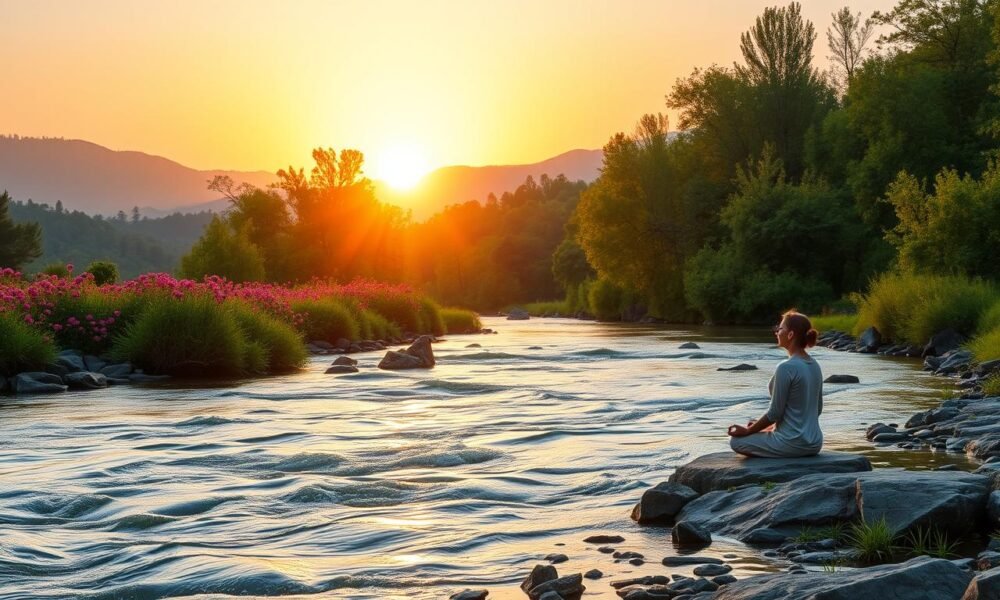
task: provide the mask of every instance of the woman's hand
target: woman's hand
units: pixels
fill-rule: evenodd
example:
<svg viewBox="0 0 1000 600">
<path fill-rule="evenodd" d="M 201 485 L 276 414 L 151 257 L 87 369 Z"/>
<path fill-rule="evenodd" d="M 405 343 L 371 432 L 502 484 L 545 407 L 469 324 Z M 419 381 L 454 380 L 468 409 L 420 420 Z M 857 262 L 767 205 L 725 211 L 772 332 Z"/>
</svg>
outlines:
<svg viewBox="0 0 1000 600">
<path fill-rule="evenodd" d="M 728 429 L 727 433 L 732 437 L 743 437 L 749 435 L 748 428 L 740 425 L 732 424 Z"/>
</svg>

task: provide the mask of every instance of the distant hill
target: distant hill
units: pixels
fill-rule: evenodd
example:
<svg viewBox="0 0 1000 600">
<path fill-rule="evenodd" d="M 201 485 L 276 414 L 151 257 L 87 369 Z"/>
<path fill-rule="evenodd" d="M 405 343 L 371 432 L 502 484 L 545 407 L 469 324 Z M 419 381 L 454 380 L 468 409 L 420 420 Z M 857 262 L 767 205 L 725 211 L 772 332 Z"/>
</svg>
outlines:
<svg viewBox="0 0 1000 600">
<path fill-rule="evenodd" d="M 128 213 L 136 205 L 146 217 L 161 217 L 177 211 L 188 213 L 223 210 L 228 202 L 206 188 L 206 182 L 216 175 L 228 175 L 237 181 L 264 187 L 276 179 L 274 174 L 263 171 L 243 171 L 196 170 L 162 157 L 131 151 L 115 151 L 90 142 L 77 140 L 0 137 L 0 191 L 6 189 L 15 200 L 53 205 L 60 200 L 66 210 L 111 216 L 122 210 Z M 499 196 L 506 191 L 513 191 L 530 175 L 537 180 L 543 173 L 554 177 L 562 173 L 569 179 L 591 182 L 598 176 L 602 161 L 602 150 L 573 150 L 538 163 L 494 166 L 448 166 L 431 171 L 413 191 L 402 192 L 376 180 L 376 188 L 380 199 L 412 210 L 415 220 L 423 220 L 449 205 L 470 200 L 484 201 L 491 192 Z"/>
<path fill-rule="evenodd" d="M 553 177 L 563 174 L 571 181 L 582 180 L 590 183 L 598 177 L 603 158 L 603 151 L 577 149 L 538 163 L 517 165 L 471 167 L 467 166 L 452 166 L 440 168 L 428 174 L 414 190 L 405 192 L 398 191 L 378 181 L 376 187 L 380 199 L 412 210 L 415 220 L 424 220 L 449 205 L 470 200 L 484 201 L 491 192 L 498 197 L 505 191 L 513 191 L 529 176 L 539 179 L 543 173 Z"/>
<path fill-rule="evenodd" d="M 229 175 L 235 180 L 264 186 L 275 180 L 274 174 L 263 171 L 247 172 L 191 169 L 168 159 L 135 151 L 116 151 L 85 141 L 77 140 L 0 137 L 0 190 L 6 189 L 15 200 L 26 200 L 53 205 L 60 200 L 67 210 L 77 210 L 93 214 L 113 215 L 120 210 L 128 211 L 134 206 L 159 210 L 142 212 L 155 215 L 220 199 L 219 194 L 206 189 L 207 181 L 216 175 Z M 197 213 L 200 207 L 190 210 Z"/>
</svg>

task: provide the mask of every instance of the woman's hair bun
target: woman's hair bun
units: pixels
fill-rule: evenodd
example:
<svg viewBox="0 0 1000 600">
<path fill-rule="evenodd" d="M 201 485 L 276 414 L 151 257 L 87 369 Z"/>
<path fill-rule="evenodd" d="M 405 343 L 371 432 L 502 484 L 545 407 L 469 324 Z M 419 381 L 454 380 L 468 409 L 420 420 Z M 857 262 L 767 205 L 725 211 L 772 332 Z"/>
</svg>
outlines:
<svg viewBox="0 0 1000 600">
<path fill-rule="evenodd" d="M 809 329 L 806 334 L 804 339 L 806 348 L 810 348 L 816 345 L 818 336 L 817 330 L 813 329 Z"/>
</svg>

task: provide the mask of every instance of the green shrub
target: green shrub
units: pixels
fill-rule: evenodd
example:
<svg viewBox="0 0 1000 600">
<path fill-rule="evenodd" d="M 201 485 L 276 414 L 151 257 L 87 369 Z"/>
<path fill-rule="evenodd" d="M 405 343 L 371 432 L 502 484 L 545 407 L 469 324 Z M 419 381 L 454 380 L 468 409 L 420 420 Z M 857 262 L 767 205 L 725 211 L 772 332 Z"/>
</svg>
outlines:
<svg viewBox="0 0 1000 600">
<path fill-rule="evenodd" d="M 616 321 L 622 318 L 622 307 L 625 295 L 623 289 L 606 279 L 599 279 L 590 286 L 589 295 L 589 305 L 595 317 L 603 321 Z"/>
<path fill-rule="evenodd" d="M 307 341 L 318 340 L 333 342 L 340 338 L 351 340 L 361 339 L 361 331 L 360 324 L 350 308 L 340 301 L 329 298 L 319 300 L 305 300 L 292 303 L 292 310 L 303 315 L 304 319 L 301 326 L 301 330 Z"/>
<path fill-rule="evenodd" d="M 44 275 L 53 275 L 62 278 L 66 278 L 70 277 L 71 272 L 67 265 L 62 263 L 52 263 L 42 268 L 43 269 L 39 272 Z"/>
<path fill-rule="evenodd" d="M 366 299 L 368 309 L 381 315 L 397 325 L 402 331 L 410 333 L 419 333 L 424 331 L 422 327 L 420 306 L 411 295 L 393 294 L 382 294 Z"/>
<path fill-rule="evenodd" d="M 977 330 L 980 334 L 988 333 L 995 330 L 1000 329 L 1000 300 L 991 306 L 980 318 L 978 323 Z"/>
<path fill-rule="evenodd" d="M 112 284 L 117 282 L 119 278 L 119 271 L 117 266 L 114 262 L 106 261 L 94 261 L 87 267 L 86 272 L 91 273 L 94 278 L 94 282 L 98 285 Z"/>
<path fill-rule="evenodd" d="M 246 370 L 256 372 L 287 372 L 301 367 L 307 361 L 307 354 L 301 334 L 291 327 L 268 313 L 241 302 L 229 301 L 227 305 L 247 339 L 252 340 L 248 345 Z"/>
<path fill-rule="evenodd" d="M 375 339 L 402 338 L 402 333 L 398 325 L 390 321 L 382 315 L 372 310 L 365 309 L 362 313 L 362 317 L 369 331 L 369 337 Z"/>
<path fill-rule="evenodd" d="M 420 298 L 418 311 L 420 328 L 414 331 L 417 333 L 432 333 L 435 335 L 443 335 L 446 330 L 444 321 L 440 313 L 441 309 L 431 298 L 425 296 Z"/>
<path fill-rule="evenodd" d="M 985 379 L 982 383 L 983 394 L 988 397 L 1000 396 L 1000 374 L 994 373 Z"/>
<path fill-rule="evenodd" d="M 0 375 L 11 376 L 19 372 L 31 370 L 40 370 L 55 359 L 56 350 L 52 341 L 24 321 L 22 315 L 11 313 L 0 313 Z"/>
<path fill-rule="evenodd" d="M 871 523 L 863 521 L 853 525 L 847 537 L 849 543 L 857 553 L 860 560 L 869 563 L 880 563 L 891 559 L 895 546 L 896 535 L 888 524 L 884 517 Z"/>
<path fill-rule="evenodd" d="M 231 375 L 245 372 L 248 358 L 252 359 L 250 368 L 258 368 L 261 364 L 257 347 L 249 349 L 246 338 L 233 314 L 208 295 L 189 295 L 179 299 L 161 296 L 153 298 L 134 322 L 126 328 L 125 333 L 115 338 L 112 353 L 117 359 L 130 361 L 134 364 L 153 373 L 204 375 L 208 374 Z"/>
<path fill-rule="evenodd" d="M 832 525 L 818 528 L 806 527 L 800 530 L 799 534 L 793 537 L 794 542 L 810 542 L 819 541 L 827 539 L 833 539 L 839 542 L 843 540 L 845 536 L 845 529 L 843 523 L 837 523 Z"/>
<path fill-rule="evenodd" d="M 957 541 L 949 541 L 947 534 L 936 529 L 920 527 L 906 536 L 905 541 L 910 548 L 911 554 L 915 556 L 931 556 L 937 558 L 947 559 L 957 555 L 955 551 L 959 545 Z"/>
<path fill-rule="evenodd" d="M 87 286 L 76 296 L 69 294 L 61 295 L 54 299 L 51 315 L 46 318 L 49 323 L 61 325 L 54 338 L 61 348 L 70 348 L 97 355 L 107 352 L 111 348 L 115 334 L 121 333 L 141 312 L 154 295 L 138 296 L 132 294 L 113 296 Z"/>
<path fill-rule="evenodd" d="M 827 315 L 811 316 L 810 319 L 814 329 L 821 333 L 828 331 L 851 332 L 855 329 L 858 318 L 858 314 L 831 314 Z"/>
<path fill-rule="evenodd" d="M 452 333 L 477 332 L 482 329 L 482 325 L 478 315 L 474 312 L 469 310 L 454 308 L 442 308 L 439 312 L 444 323 L 446 333 Z"/>
<path fill-rule="evenodd" d="M 525 310 L 532 316 L 538 316 L 558 314 L 562 316 L 570 315 L 573 311 L 568 300 L 558 301 L 535 302 L 522 305 Z"/>
<path fill-rule="evenodd" d="M 854 329 L 856 334 L 871 326 L 875 326 L 886 339 L 923 345 L 935 332 L 950 328 L 970 337 L 976 330 L 981 318 L 998 299 L 997 289 L 991 283 L 959 276 L 913 275 L 886 274 L 873 281 L 869 290 L 862 298 L 859 308 L 858 320 Z"/>
</svg>

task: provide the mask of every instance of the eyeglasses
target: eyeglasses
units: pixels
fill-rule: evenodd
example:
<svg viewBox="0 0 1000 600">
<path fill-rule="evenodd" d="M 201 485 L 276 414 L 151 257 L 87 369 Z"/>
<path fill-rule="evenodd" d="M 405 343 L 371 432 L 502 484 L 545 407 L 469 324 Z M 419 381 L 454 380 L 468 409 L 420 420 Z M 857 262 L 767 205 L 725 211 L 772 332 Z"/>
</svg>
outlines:
<svg viewBox="0 0 1000 600">
<path fill-rule="evenodd" d="M 772 331 L 773 333 L 777 333 L 782 330 L 787 329 L 781 325 L 776 325 L 772 327 Z"/>
</svg>

